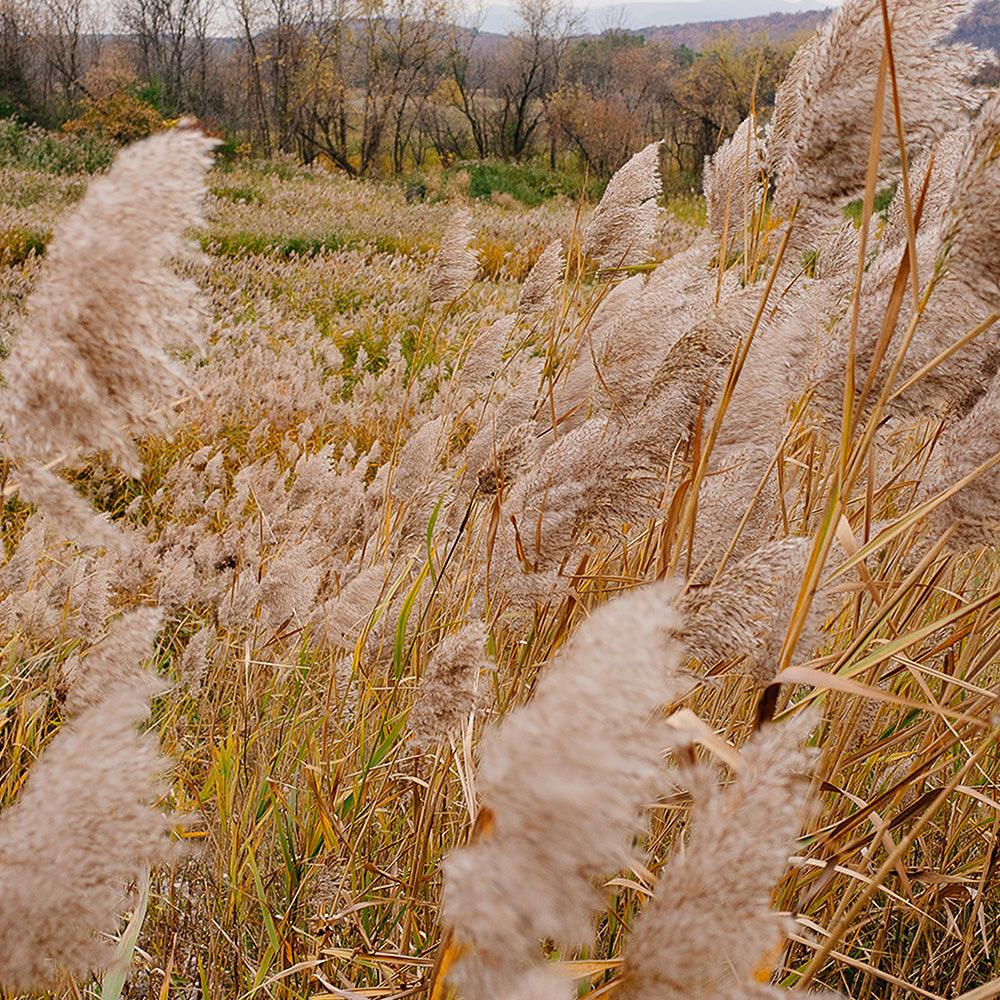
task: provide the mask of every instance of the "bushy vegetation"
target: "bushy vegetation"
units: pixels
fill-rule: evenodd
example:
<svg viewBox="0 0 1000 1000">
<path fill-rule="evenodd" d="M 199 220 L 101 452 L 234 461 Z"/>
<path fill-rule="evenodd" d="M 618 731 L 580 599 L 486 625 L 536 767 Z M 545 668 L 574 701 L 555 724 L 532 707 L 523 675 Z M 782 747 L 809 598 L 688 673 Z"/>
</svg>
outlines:
<svg viewBox="0 0 1000 1000">
<path fill-rule="evenodd" d="M 78 107 L 76 116 L 62 124 L 62 130 L 68 134 L 95 137 L 108 143 L 126 144 L 148 136 L 162 128 L 165 124 L 162 115 L 151 105 L 127 90 L 109 94 L 103 97 L 83 100 Z"/>
<path fill-rule="evenodd" d="M 117 148 L 113 142 L 94 134 L 71 135 L 58 133 L 35 126 L 22 125 L 16 118 L 0 118 L 0 166 L 68 175 L 94 172 L 105 169 L 112 161 Z"/>
<path fill-rule="evenodd" d="M 587 184 L 583 175 L 566 173 L 535 166 L 498 162 L 464 164 L 459 168 L 469 174 L 468 197 L 484 200 L 496 200 L 497 196 L 506 196 L 528 206 L 536 206 L 558 195 L 574 201 L 585 193 L 598 196 L 603 185 L 600 180 Z"/>
</svg>

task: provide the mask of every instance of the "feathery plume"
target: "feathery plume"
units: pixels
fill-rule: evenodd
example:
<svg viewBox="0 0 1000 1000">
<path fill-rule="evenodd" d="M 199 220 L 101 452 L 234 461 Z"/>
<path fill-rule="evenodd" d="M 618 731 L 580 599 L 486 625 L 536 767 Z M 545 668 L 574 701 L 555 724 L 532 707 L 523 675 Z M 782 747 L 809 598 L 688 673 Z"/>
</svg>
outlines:
<svg viewBox="0 0 1000 1000">
<path fill-rule="evenodd" d="M 1000 198 L 997 192 L 1000 181 L 1000 93 L 995 93 L 984 106 L 973 125 L 965 134 L 966 140 L 946 210 L 941 245 L 946 256 L 948 280 L 958 282 L 979 301 L 996 308 L 1000 298 Z"/>
<path fill-rule="evenodd" d="M 714 453 L 699 492 L 696 529 L 691 559 L 692 567 L 714 566 L 723 553 L 729 551 L 731 559 L 739 560 L 768 542 L 780 516 L 781 500 L 777 473 L 773 467 L 774 451 L 763 442 L 767 442 L 766 425 L 762 428 L 762 445 Z"/>
<path fill-rule="evenodd" d="M 526 277 L 519 296 L 518 311 L 524 314 L 531 314 L 544 311 L 552 302 L 555 290 L 564 277 L 565 263 L 561 240 L 554 240 L 546 246 Z"/>
<path fill-rule="evenodd" d="M 477 704 L 477 690 L 481 676 L 490 668 L 490 661 L 485 651 L 486 633 L 481 623 L 474 623 L 443 639 L 434 650 L 427 668 L 420 681 L 415 702 L 407 719 L 411 742 L 419 750 L 430 749 L 457 731 Z"/>
<path fill-rule="evenodd" d="M 899 375 L 899 384 L 926 367 L 921 380 L 892 400 L 890 412 L 893 416 L 965 415 L 986 389 L 991 375 L 1000 363 L 996 334 L 987 331 L 948 356 L 942 357 L 966 333 L 991 320 L 1000 310 L 1000 194 L 1000 159 L 996 151 L 1000 136 L 1000 95 L 992 97 L 968 132 L 966 146 L 952 188 L 942 228 L 921 229 L 916 242 L 919 270 L 925 274 L 938 267 L 938 280 L 916 328 Z M 877 256 L 864 276 L 856 349 L 857 371 L 869 370 L 905 245 L 898 243 Z M 813 399 L 819 414 L 833 415 L 842 398 L 844 369 L 851 341 L 849 320 L 843 317 L 827 339 L 825 355 L 818 364 Z M 905 329 L 912 316 L 912 302 L 907 295 L 900 311 L 899 326 Z M 884 370 L 879 369 L 867 401 L 870 407 L 883 385 Z"/>
<path fill-rule="evenodd" d="M 635 274 L 616 284 L 607 291 L 594 311 L 572 364 L 566 368 L 554 387 L 555 406 L 559 417 L 560 426 L 567 431 L 576 428 L 589 416 L 592 396 L 604 388 L 605 362 L 602 356 L 611 337 L 617 335 L 620 330 L 625 332 L 619 339 L 630 341 L 628 334 L 636 329 L 633 325 L 624 321 L 632 312 L 646 282 L 643 274 Z M 630 356 L 631 352 L 627 346 L 622 353 Z M 600 367 L 601 379 L 597 378 Z"/>
<path fill-rule="evenodd" d="M 219 609 L 219 622 L 226 628 L 235 629 L 252 627 L 256 624 L 275 634 L 291 625 L 303 624 L 314 608 L 323 573 L 319 543 L 313 539 L 305 539 L 282 548 L 264 559 L 258 552 L 241 571 L 226 601 Z"/>
<path fill-rule="evenodd" d="M 391 492 L 401 502 L 412 502 L 413 498 L 437 478 L 442 437 L 445 431 L 445 422 L 441 417 L 428 420 L 415 429 L 400 450 L 395 465 L 391 467 Z"/>
<path fill-rule="evenodd" d="M 823 240 L 818 248 L 815 260 L 815 275 L 820 280 L 853 277 L 860 251 L 861 241 L 861 231 L 851 222 L 846 222 L 837 230 Z"/>
<path fill-rule="evenodd" d="M 962 167 L 970 135 L 969 126 L 965 125 L 948 132 L 933 146 L 932 151 L 915 160 L 911 173 L 911 188 L 917 193 L 926 187 L 920 220 L 921 229 L 926 230 L 940 224 L 948 207 L 954 183 Z M 907 239 L 907 221 L 903 189 L 900 185 L 890 205 L 882 235 L 882 245 L 889 247 Z"/>
<path fill-rule="evenodd" d="M 67 540 L 73 540 L 82 547 L 100 547 L 115 548 L 123 541 L 105 513 L 97 513 L 73 488 L 67 481 L 46 467 L 26 460 L 16 462 L 19 495 L 24 501 L 32 503 L 43 514 L 50 529 Z"/>
<path fill-rule="evenodd" d="M 139 463 L 132 435 L 166 428 L 165 406 L 187 381 L 181 370 L 165 353 L 166 344 L 189 341 L 198 324 L 197 291 L 192 282 L 178 278 L 169 262 L 190 250 L 185 231 L 201 222 L 204 176 L 215 141 L 193 130 L 175 129 L 136 143 L 120 153 L 108 173 L 92 181 L 78 208 L 56 229 L 39 282 L 28 302 L 28 318 L 3 368 L 7 385 L 0 402 L 0 416 L 10 451 L 41 463 L 66 462 L 84 452 L 105 451 L 126 473 L 138 475 Z"/>
<path fill-rule="evenodd" d="M 339 595 L 319 607 L 314 615 L 314 623 L 318 628 L 320 636 L 330 645 L 346 652 L 352 651 L 380 601 L 385 588 L 387 570 L 385 566 L 373 566 L 361 570 L 341 588 Z"/>
<path fill-rule="evenodd" d="M 683 429 L 677 440 L 695 420 L 700 400 L 709 404 L 714 402 L 729 362 L 741 336 L 749 330 L 751 321 L 743 302 L 731 301 L 722 308 L 713 310 L 676 340 L 663 358 L 648 384 L 644 405 L 647 416 L 669 412 L 678 424 L 683 424 Z M 751 291 L 751 300 L 756 293 Z"/>
<path fill-rule="evenodd" d="M 764 193 L 762 182 L 763 160 L 761 141 L 756 133 L 754 119 L 746 118 L 731 137 L 722 143 L 712 157 L 706 157 L 703 184 L 709 226 L 720 239 L 725 227 L 728 231 L 730 242 L 738 237 L 762 204 Z"/>
<path fill-rule="evenodd" d="M 136 728 L 148 711 L 148 699 L 160 688 L 152 678 L 119 688 L 62 728 L 33 769 L 18 801 L 0 817 L 0 983 L 16 992 L 54 987 L 61 972 L 78 977 L 106 966 L 114 952 L 106 937 L 116 933 L 120 915 L 128 906 L 128 888 L 151 867 L 177 856 L 167 836 L 171 821 L 151 806 L 163 792 L 156 780 L 168 769 L 151 736 L 140 736 Z"/>
<path fill-rule="evenodd" d="M 533 469 L 538 456 L 538 428 L 534 421 L 526 421 L 515 426 L 505 433 L 496 444 L 488 463 L 480 466 L 476 471 L 476 482 L 482 495 L 491 496 L 506 490 Z"/>
<path fill-rule="evenodd" d="M 504 353 L 510 344 L 515 324 L 515 317 L 503 317 L 493 323 L 477 336 L 465 354 L 461 364 L 444 391 L 444 397 L 449 407 L 466 403 L 469 397 L 482 398 L 489 395 L 490 381 L 500 370 Z"/>
<path fill-rule="evenodd" d="M 790 155 L 792 136 L 801 113 L 804 81 L 808 66 L 819 43 L 821 35 L 815 34 L 797 49 L 791 61 L 785 77 L 776 90 L 773 112 L 766 129 L 765 168 L 769 179 L 776 177 L 781 166 Z"/>
<path fill-rule="evenodd" d="M 408 570 L 394 576 L 389 566 L 381 565 L 365 568 L 341 588 L 340 595 L 319 606 L 311 619 L 321 637 L 328 645 L 349 653 L 354 651 L 361 636 L 366 636 L 362 651 L 369 657 L 391 656 L 393 640 L 414 581 Z M 414 595 L 407 619 L 409 636 L 421 620 L 427 605 L 427 591 L 421 590 Z"/>
<path fill-rule="evenodd" d="M 388 496 L 392 499 L 394 508 L 399 511 L 393 547 L 405 546 L 416 534 L 424 535 L 436 505 L 451 495 L 454 484 L 452 474 L 441 469 L 441 455 L 446 438 L 444 418 L 438 417 L 428 420 L 415 430 L 400 450 L 395 464 L 383 466 L 372 486 L 376 487 L 387 481 L 390 485 Z"/>
<path fill-rule="evenodd" d="M 661 469 L 658 459 L 660 436 L 646 422 L 634 427 L 594 417 L 558 440 L 547 450 L 536 468 L 515 483 L 503 508 L 489 576 L 501 598 L 515 615 L 562 596 L 572 582 L 572 563 L 581 553 L 581 537 L 588 531 L 609 535 L 652 510 Z"/>
<path fill-rule="evenodd" d="M 849 278 L 837 276 L 821 281 L 803 281 L 781 301 L 776 315 L 764 320 L 751 344 L 722 425 L 714 453 L 721 465 L 728 462 L 727 451 L 734 450 L 741 453 L 769 451 L 768 462 L 779 446 L 791 405 L 799 400 L 807 389 L 809 376 L 815 372 L 829 340 L 831 325 L 845 313 L 853 281 L 853 272 Z"/>
<path fill-rule="evenodd" d="M 713 585 L 692 590 L 683 601 L 684 624 L 677 636 L 707 666 L 732 657 L 746 657 L 747 671 L 758 684 L 766 685 L 774 679 L 780 653 L 812 547 L 812 540 L 807 538 L 785 538 L 765 544 L 727 569 Z M 830 608 L 830 595 L 822 590 L 814 597 L 805 629 L 797 644 L 798 650 L 809 655 L 819 645 L 823 620 Z"/>
<path fill-rule="evenodd" d="M 773 164 L 778 175 L 774 209 L 786 218 L 796 200 L 802 204 L 797 226 L 806 236 L 840 224 L 840 207 L 864 191 L 867 167 L 872 103 L 875 99 L 884 43 L 880 0 L 845 0 L 823 27 L 800 61 L 795 62 L 792 85 L 780 91 L 775 113 L 779 162 Z M 960 17 L 972 8 L 974 0 L 899 0 L 893 5 L 892 40 L 897 80 L 905 101 L 907 141 L 912 153 L 924 150 L 978 104 L 979 95 L 969 84 L 982 57 L 971 47 L 945 43 Z M 895 129 L 883 129 L 881 178 L 886 180 L 895 168 L 898 151 Z M 886 122 L 892 122 L 892 106 L 887 102 Z M 891 101 L 891 87 L 886 87 L 886 102 Z"/>
<path fill-rule="evenodd" d="M 780 726 L 767 726 L 741 752 L 741 768 L 734 782 L 723 790 L 717 787 L 710 770 L 705 766 L 688 769 L 690 789 L 695 799 L 691 820 L 693 831 L 684 850 L 675 852 L 665 867 L 654 896 L 638 920 L 626 953 L 621 992 L 624 1000 L 702 1000 L 754 993 L 753 974 L 760 960 L 776 947 L 782 922 L 770 908 L 770 895 L 787 866 L 789 854 L 807 811 L 808 770 L 813 756 L 802 747 L 815 720 L 806 713 Z"/>
<path fill-rule="evenodd" d="M 216 638 L 216 632 L 214 627 L 207 625 L 201 628 L 191 636 L 186 645 L 180 660 L 179 673 L 190 690 L 195 693 L 199 690 L 212 662 L 212 648 Z"/>
<path fill-rule="evenodd" d="M 680 649 L 668 637 L 679 621 L 672 608 L 677 589 L 669 582 L 638 589 L 601 607 L 579 628 L 538 683 L 530 704 L 509 714 L 484 743 L 478 780 L 483 806 L 495 824 L 493 832 L 472 845 L 455 851 L 445 864 L 444 913 L 459 940 L 473 949 L 457 966 L 455 977 L 464 1000 L 507 995 L 525 973 L 540 966 L 539 943 L 543 938 L 574 946 L 592 936 L 591 918 L 601 899 L 593 883 L 630 862 L 634 836 L 641 830 L 639 811 L 660 776 L 664 732 L 653 723 L 655 711 L 681 694 Z"/>
<path fill-rule="evenodd" d="M 429 279 L 431 303 L 439 303 L 452 301 L 468 289 L 476 277 L 478 266 L 478 257 L 469 245 L 473 237 L 471 211 L 462 205 L 453 214 L 443 235 L 440 247 L 431 267 Z"/>
<path fill-rule="evenodd" d="M 142 607 L 121 616 L 108 627 L 105 637 L 81 655 L 76 655 L 64 664 L 63 675 L 68 687 L 65 709 L 72 714 L 77 714 L 100 703 L 112 691 L 126 684 L 134 684 L 145 672 L 143 662 L 149 655 L 162 623 L 162 611 L 158 608 Z"/>
<path fill-rule="evenodd" d="M 496 541 L 490 579 L 498 580 L 498 591 L 515 614 L 562 596 L 573 579 L 565 571 L 579 554 L 579 540 L 585 531 L 609 535 L 648 516 L 654 510 L 656 497 L 675 449 L 692 425 L 702 401 L 712 403 L 725 376 L 725 367 L 742 332 L 749 328 L 748 312 L 753 308 L 752 294 L 735 298 L 677 339 L 652 377 L 645 399 L 623 419 L 591 418 L 556 441 L 533 472 L 519 480 L 505 504 Z"/>
<path fill-rule="evenodd" d="M 496 379 L 490 390 L 489 401 L 482 409 L 482 415 L 478 420 L 479 428 L 466 445 L 461 458 L 469 474 L 464 481 L 465 493 L 471 492 L 481 472 L 497 469 L 500 453 L 507 451 L 506 442 L 516 446 L 514 438 L 518 436 L 534 456 L 536 449 L 519 428 L 534 424 L 542 364 L 537 358 L 505 369 L 503 376 Z M 506 462 L 508 472 L 513 471 L 513 466 Z"/>
<path fill-rule="evenodd" d="M 993 378 L 989 387 L 969 413 L 946 428 L 938 441 L 921 486 L 919 500 L 927 500 L 948 488 L 1000 452 L 1000 373 Z M 993 468 L 975 478 L 961 490 L 936 508 L 929 519 L 936 534 L 951 526 L 956 529 L 950 544 L 959 550 L 977 545 L 995 546 L 1000 515 L 1000 470 Z"/>
<path fill-rule="evenodd" d="M 615 323 L 596 324 L 592 333 L 595 375 L 594 401 L 615 413 L 631 416 L 642 403 L 657 370 L 681 339 L 712 309 L 715 285 L 704 265 L 706 244 L 700 240 L 695 246 L 656 267 L 645 283 L 633 286 L 633 297 L 620 312 Z M 621 284 L 622 289 L 641 277 L 637 275 Z"/>
<path fill-rule="evenodd" d="M 647 280 L 643 274 L 634 274 L 615 284 L 606 292 L 593 314 L 587 332 L 594 344 L 603 343 L 605 335 L 628 313 L 634 305 L 645 293 L 652 279 Z M 659 266 L 652 274 L 661 276 L 675 267 L 677 258 L 673 258 Z"/>
<path fill-rule="evenodd" d="M 10 592 L 27 590 L 38 569 L 38 564 L 46 550 L 46 525 L 42 515 L 36 513 L 31 515 L 25 523 L 23 533 L 18 544 L 13 546 L 9 538 L 4 541 L 7 560 L 0 569 L 0 590 Z"/>
<path fill-rule="evenodd" d="M 661 190 L 659 166 L 659 142 L 654 142 L 635 154 L 613 176 L 583 234 L 583 253 L 598 261 L 602 268 L 621 268 L 645 262 L 648 258 L 654 237 L 659 210 L 656 202 Z"/>
</svg>

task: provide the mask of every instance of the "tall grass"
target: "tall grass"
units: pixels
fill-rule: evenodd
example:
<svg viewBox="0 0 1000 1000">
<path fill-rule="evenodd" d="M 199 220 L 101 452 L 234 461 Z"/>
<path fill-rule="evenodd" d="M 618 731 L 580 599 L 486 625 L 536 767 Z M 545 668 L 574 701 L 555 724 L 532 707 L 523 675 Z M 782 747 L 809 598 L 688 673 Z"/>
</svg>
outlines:
<svg viewBox="0 0 1000 1000">
<path fill-rule="evenodd" d="M 309 174 L 228 176 L 199 218 L 206 143 L 186 128 L 129 149 L 72 212 L 60 201 L 16 208 L 59 215 L 45 259 L 30 254 L 3 269 L 4 327 L 14 331 L 5 376 L 4 566 L 0 567 L 0 988 L 83 996 L 91 970 L 119 990 L 120 954 L 133 955 L 125 996 L 235 998 L 516 996 L 757 997 L 825 989 L 849 997 L 984 998 L 1000 994 L 995 967 L 1000 571 L 993 549 L 1000 447 L 996 429 L 1000 103 L 967 82 L 980 56 L 944 42 L 964 2 L 848 0 L 794 65 L 769 124 L 748 119 L 706 170 L 707 224 L 690 245 L 670 244 L 674 224 L 660 208 L 657 147 L 637 152 L 593 210 L 563 203 L 517 215 L 496 205 L 407 205 L 398 192 Z M 202 344 L 168 348 L 202 316 Z M 276 240 L 309 237 L 309 252 L 271 252 Z M 147 661 L 171 684 L 164 693 L 149 679 Z M 150 735 L 136 730 L 155 694 Z"/>
</svg>

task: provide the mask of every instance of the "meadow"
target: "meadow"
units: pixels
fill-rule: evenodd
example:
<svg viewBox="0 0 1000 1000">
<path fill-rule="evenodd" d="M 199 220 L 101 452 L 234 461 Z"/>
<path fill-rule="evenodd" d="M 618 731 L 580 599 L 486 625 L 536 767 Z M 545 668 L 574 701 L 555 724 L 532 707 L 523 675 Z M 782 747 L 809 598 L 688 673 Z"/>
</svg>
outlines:
<svg viewBox="0 0 1000 1000">
<path fill-rule="evenodd" d="M 972 85 L 983 55 L 945 40 L 969 2 L 848 0 L 798 55 L 766 121 L 752 115 L 706 164 L 703 201 L 661 198 L 658 143 L 637 151 L 595 203 L 561 194 L 530 207 L 507 194 L 475 199 L 461 174 L 419 193 L 279 161 L 213 162 L 214 142 L 187 121 L 128 148 L 94 175 L 10 156 L 0 168 L 0 333 L 3 343 L 3 561 L 0 577 L 0 995 L 223 1000 L 333 998 L 716 1000 L 802 995 L 983 1000 L 997 995 L 1000 573 L 994 546 L 1000 503 L 1000 97 Z"/>
</svg>

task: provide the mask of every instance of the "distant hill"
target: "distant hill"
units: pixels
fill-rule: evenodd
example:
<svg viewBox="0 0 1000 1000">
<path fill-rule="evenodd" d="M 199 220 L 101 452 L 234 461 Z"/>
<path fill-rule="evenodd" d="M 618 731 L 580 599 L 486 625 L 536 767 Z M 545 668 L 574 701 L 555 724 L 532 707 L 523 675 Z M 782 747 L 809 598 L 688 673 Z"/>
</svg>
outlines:
<svg viewBox="0 0 1000 1000">
<path fill-rule="evenodd" d="M 650 27 L 763 18 L 772 13 L 795 16 L 805 11 L 821 10 L 830 6 L 830 0 L 712 0 L 624 0 L 624 2 L 582 9 L 584 20 L 582 27 L 585 33 L 598 32 L 608 27 L 630 30 L 642 30 Z M 513 7 L 507 4 L 490 4 L 482 13 L 481 30 L 488 32 L 507 33 L 516 28 L 517 20 Z"/>
<path fill-rule="evenodd" d="M 667 40 L 696 49 L 720 33 L 735 31 L 745 34 L 764 33 L 777 41 L 815 30 L 839 0 L 670 0 L 624 0 L 618 3 L 582 9 L 581 34 L 598 33 L 608 28 L 638 31 L 650 40 Z M 993 49 L 1000 55 L 1000 0 L 979 0 L 975 10 L 962 21 L 954 38 L 986 49 Z M 517 27 L 517 18 L 511 5 L 491 4 L 484 9 L 479 27 L 485 33 L 506 34 Z"/>
<path fill-rule="evenodd" d="M 651 41 L 667 41 L 675 45 L 684 45 L 691 49 L 698 50 L 704 47 L 705 43 L 721 34 L 736 32 L 743 38 L 762 35 L 775 42 L 780 42 L 814 32 L 832 11 L 824 10 L 788 14 L 778 13 L 735 20 L 721 20 L 644 28 L 640 33 Z"/>
<path fill-rule="evenodd" d="M 650 40 L 663 40 L 697 50 L 703 47 L 706 42 L 723 33 L 737 32 L 744 37 L 762 34 L 774 41 L 779 42 L 815 31 L 832 12 L 832 7 L 828 6 L 825 10 L 779 13 L 740 18 L 736 20 L 723 19 L 643 28 L 640 33 Z M 980 0 L 975 9 L 961 21 L 953 39 L 987 50 L 992 50 L 1000 56 L 1000 0 Z M 996 83 L 991 76 L 982 82 Z M 683 4 L 690 7 L 698 4 Z"/>
</svg>

